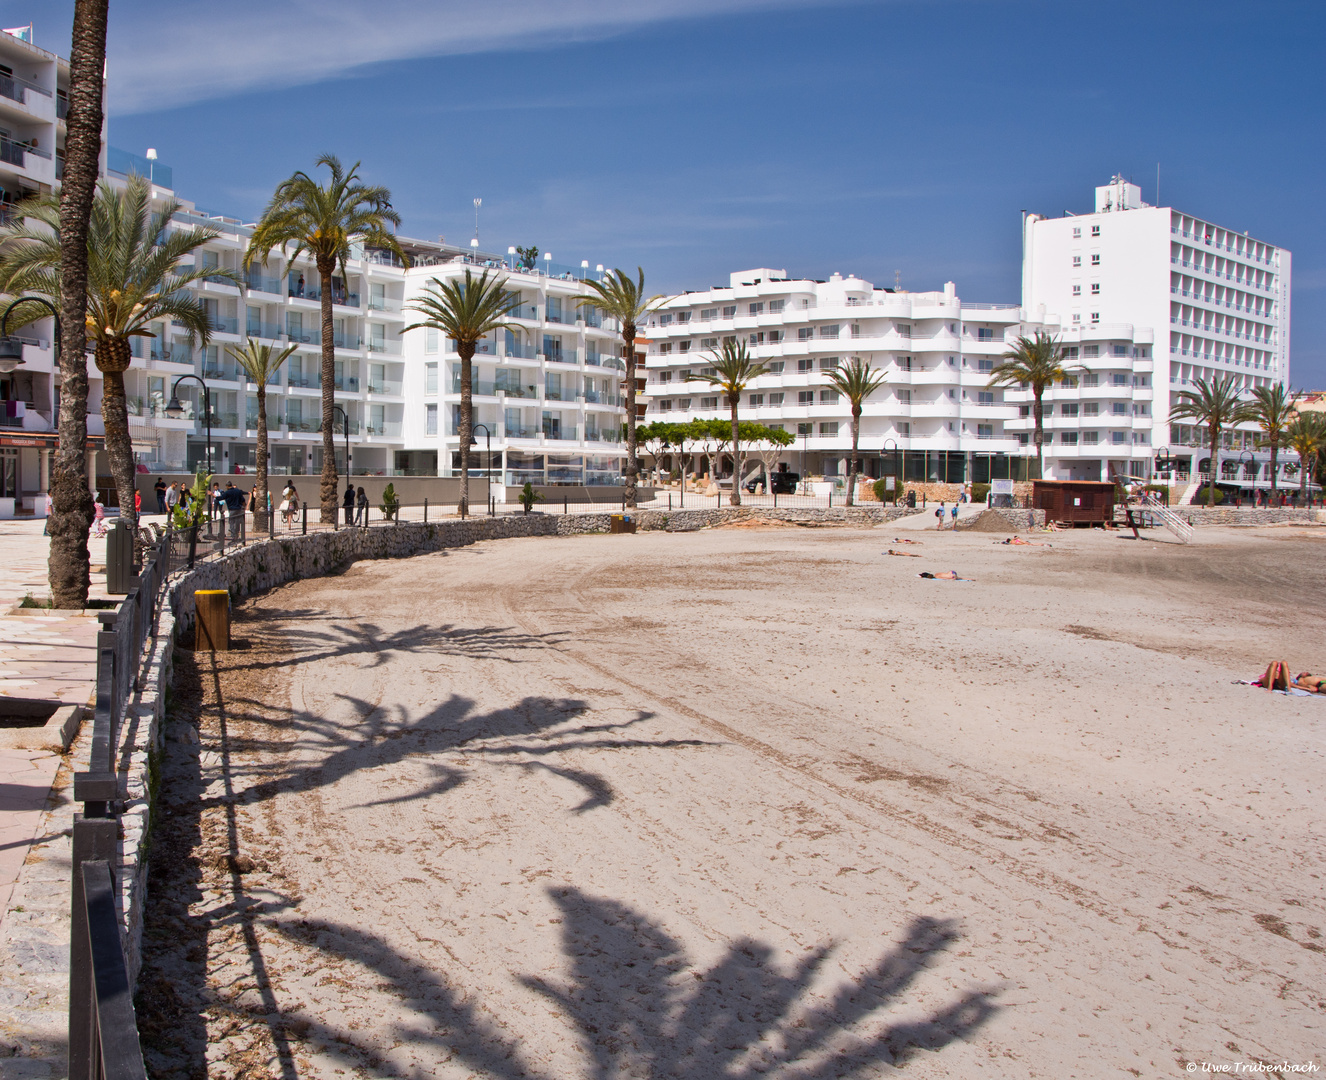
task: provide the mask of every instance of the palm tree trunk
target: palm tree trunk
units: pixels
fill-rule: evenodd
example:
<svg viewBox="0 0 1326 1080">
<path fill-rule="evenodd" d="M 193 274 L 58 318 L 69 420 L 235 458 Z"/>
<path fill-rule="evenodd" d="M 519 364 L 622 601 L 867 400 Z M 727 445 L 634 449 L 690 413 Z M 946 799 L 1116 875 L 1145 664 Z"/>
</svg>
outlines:
<svg viewBox="0 0 1326 1080">
<path fill-rule="evenodd" d="M 459 515 L 463 518 L 469 513 L 469 474 L 470 446 L 473 430 L 473 411 L 471 378 L 472 360 L 475 350 L 475 342 L 458 342 L 457 347 L 461 362 L 461 390 L 459 439 L 460 469 L 461 473 L 458 506 Z"/>
<path fill-rule="evenodd" d="M 1300 472 L 1300 484 L 1299 501 L 1300 505 L 1306 505 L 1308 473 L 1315 463 L 1315 455 L 1310 455 L 1301 461 Z"/>
<path fill-rule="evenodd" d="M 862 410 L 859 405 L 854 404 L 852 410 L 852 432 L 851 459 L 849 463 L 848 492 L 847 490 L 846 506 L 850 507 L 854 506 L 854 495 L 858 463 L 859 429 L 859 423 Z"/>
<path fill-rule="evenodd" d="M 624 470 L 625 488 L 625 500 L 627 509 L 634 509 L 637 505 L 637 488 L 639 468 L 637 447 L 635 355 L 634 344 L 637 329 L 633 323 L 625 323 L 622 329 L 626 375 L 626 430 L 627 456 Z"/>
<path fill-rule="evenodd" d="M 268 444 L 265 379 L 259 382 L 257 391 L 258 407 L 258 416 L 256 486 L 253 496 L 255 504 L 254 530 L 264 529 L 270 532 L 271 525 L 268 515 L 268 470 L 267 466 Z"/>
<path fill-rule="evenodd" d="M 48 529 L 50 536 L 48 578 L 55 607 L 80 609 L 86 605 L 90 582 L 88 535 L 95 511 L 88 483 L 86 458 L 88 377 L 85 351 L 86 337 L 87 229 L 97 181 L 103 118 L 102 103 L 108 0 L 76 0 L 72 29 L 65 165 L 60 201 L 61 282 L 60 286 L 61 376 L 59 435 L 50 484 L 52 507 Z"/>
<path fill-rule="evenodd" d="M 1272 503 L 1274 500 L 1277 490 L 1278 448 L 1278 439 L 1273 435 L 1270 439 L 1270 483 L 1271 487 L 1270 491 Z"/>
<path fill-rule="evenodd" d="M 120 519 L 129 525 L 133 539 L 134 560 L 137 564 L 141 559 L 141 541 L 138 535 L 134 493 L 135 487 L 135 469 L 130 436 L 127 424 L 127 404 L 123 372 L 103 372 L 102 416 L 105 433 L 105 444 L 118 499 Z"/>
<path fill-rule="evenodd" d="M 1219 428 L 1214 425 L 1209 427 L 1210 449 L 1210 471 L 1208 485 L 1208 507 L 1214 507 L 1215 481 L 1218 464 Z"/>
<path fill-rule="evenodd" d="M 317 262 L 321 289 L 320 303 L 321 325 L 321 390 L 323 455 L 320 486 L 321 520 L 324 524 L 335 524 L 338 512 L 338 474 L 335 461 L 334 400 L 334 357 L 332 275 L 335 265 L 334 260 L 319 258 Z"/>
<path fill-rule="evenodd" d="M 728 396 L 731 409 L 731 421 L 734 465 L 732 490 L 730 498 L 730 506 L 741 506 L 740 487 L 741 462 L 739 450 L 739 434 L 738 407 L 739 395 L 733 394 Z"/>
<path fill-rule="evenodd" d="M 1037 385 L 1033 387 L 1034 393 L 1034 433 L 1038 462 L 1038 478 L 1044 479 L 1043 458 L 1043 386 Z"/>
</svg>

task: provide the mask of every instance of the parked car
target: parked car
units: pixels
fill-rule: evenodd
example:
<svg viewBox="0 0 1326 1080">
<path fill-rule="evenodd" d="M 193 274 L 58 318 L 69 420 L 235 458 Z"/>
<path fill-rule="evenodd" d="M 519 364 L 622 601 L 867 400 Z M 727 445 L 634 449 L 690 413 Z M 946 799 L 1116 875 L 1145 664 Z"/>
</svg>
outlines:
<svg viewBox="0 0 1326 1080">
<path fill-rule="evenodd" d="M 772 494 L 789 494 L 794 493 L 800 478 L 799 474 L 790 472 L 775 472 L 770 475 L 770 486 Z M 765 482 L 762 475 L 746 483 L 746 489 L 749 493 L 754 494 L 758 486 Z"/>
</svg>

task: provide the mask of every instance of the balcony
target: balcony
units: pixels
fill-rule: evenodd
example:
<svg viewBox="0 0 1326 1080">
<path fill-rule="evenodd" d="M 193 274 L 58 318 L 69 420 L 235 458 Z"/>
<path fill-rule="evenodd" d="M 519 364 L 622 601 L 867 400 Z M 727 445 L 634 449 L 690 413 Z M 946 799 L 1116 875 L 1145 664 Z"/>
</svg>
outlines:
<svg viewBox="0 0 1326 1080">
<path fill-rule="evenodd" d="M 219 429 L 238 429 L 238 412 L 225 412 L 211 411 L 210 416 L 210 426 L 213 432 Z M 207 426 L 208 417 L 200 416 L 197 420 L 195 427 L 196 433 L 205 433 Z"/>
<path fill-rule="evenodd" d="M 281 279 L 277 277 L 266 276 L 250 271 L 245 277 L 245 285 L 251 291 L 260 292 L 277 296 L 282 296 Z"/>
<path fill-rule="evenodd" d="M 260 338 L 274 341 L 284 333 L 280 323 L 269 323 L 257 321 L 248 321 L 246 325 L 246 335 L 251 338 Z"/>
<path fill-rule="evenodd" d="M 354 393 L 358 393 L 360 384 L 358 376 L 342 376 L 334 378 L 333 382 L 334 390 L 338 392 Z"/>
<path fill-rule="evenodd" d="M 318 285 L 307 285 L 300 287 L 297 282 L 288 282 L 288 297 L 321 302 L 322 290 Z M 360 298 L 358 293 L 334 290 L 332 294 L 332 301 L 335 306 L 355 308 L 361 307 Z"/>
<path fill-rule="evenodd" d="M 268 413 L 267 418 L 267 431 L 279 431 L 285 422 L 283 417 L 274 413 Z M 246 417 L 245 432 L 257 432 L 259 423 L 257 411 L 249 413 Z"/>
<path fill-rule="evenodd" d="M 379 338 L 370 338 L 367 342 L 367 350 L 371 353 L 394 355 L 400 355 L 402 351 L 402 344 L 400 340 L 390 340 Z"/>
<path fill-rule="evenodd" d="M 218 381 L 237 382 L 242 377 L 238 367 L 232 363 L 226 363 L 214 364 L 210 362 L 205 362 L 201 372 L 202 378 L 206 381 Z"/>
<path fill-rule="evenodd" d="M 236 317 L 215 315 L 210 315 L 209 319 L 214 333 L 222 333 L 230 335 L 238 336 L 238 321 Z"/>
<path fill-rule="evenodd" d="M 402 433 L 402 421 L 383 421 L 366 426 L 365 431 L 367 435 L 381 437 L 400 437 Z"/>
<path fill-rule="evenodd" d="M 304 389 L 317 390 L 321 389 L 321 373 L 315 371 L 302 373 L 298 375 L 287 375 L 287 387 L 294 389 Z"/>
<path fill-rule="evenodd" d="M 374 381 L 370 380 L 367 385 L 368 394 L 393 395 L 402 395 L 402 385 L 401 381 L 381 380 Z"/>
<path fill-rule="evenodd" d="M 508 439 L 537 439 L 542 432 L 540 428 L 532 427 L 514 427 L 508 424 L 504 429 L 504 437 Z"/>
<path fill-rule="evenodd" d="M 28 104 L 27 94 L 34 92 L 48 98 L 52 96 L 51 91 L 36 84 L 10 75 L 1 75 L 0 80 L 0 95 L 21 104 Z"/>
<path fill-rule="evenodd" d="M 402 312 L 402 302 L 391 298 L 381 297 L 375 297 L 370 299 L 368 306 L 368 311 L 379 311 L 397 313 Z"/>
</svg>

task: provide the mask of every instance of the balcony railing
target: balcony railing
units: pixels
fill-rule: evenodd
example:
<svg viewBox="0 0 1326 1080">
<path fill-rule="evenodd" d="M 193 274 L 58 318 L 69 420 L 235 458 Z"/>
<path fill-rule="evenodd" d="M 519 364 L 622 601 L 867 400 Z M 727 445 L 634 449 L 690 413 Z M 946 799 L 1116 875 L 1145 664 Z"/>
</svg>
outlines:
<svg viewBox="0 0 1326 1080">
<path fill-rule="evenodd" d="M 342 376 L 334 378 L 334 390 L 342 392 L 350 392 L 355 393 L 359 392 L 360 385 L 358 376 Z"/>
<path fill-rule="evenodd" d="M 393 340 L 373 338 L 369 338 L 367 342 L 367 348 L 370 353 L 378 353 L 392 355 L 399 355 L 402 351 L 402 344 L 400 340 Z"/>
<path fill-rule="evenodd" d="M 365 431 L 369 436 L 390 437 L 399 437 L 402 432 L 402 421 L 383 421 L 376 424 L 370 424 L 366 426 Z"/>
<path fill-rule="evenodd" d="M 280 430 L 284 422 L 284 418 L 278 414 L 273 413 L 269 413 L 266 418 L 268 431 L 276 431 Z M 247 414 L 245 427 L 247 431 L 257 431 L 260 422 L 256 411 Z"/>
<path fill-rule="evenodd" d="M 371 394 L 398 395 L 402 395 L 402 384 L 400 381 L 380 380 L 376 381 L 370 380 L 367 385 L 367 391 Z"/>
<path fill-rule="evenodd" d="M 236 365 L 223 363 L 218 365 L 204 364 L 201 372 L 203 380 L 234 381 L 239 381 L 240 373 Z"/>
<path fill-rule="evenodd" d="M 238 336 L 238 321 L 236 317 L 212 315 L 210 321 L 214 332 L 224 333 Z"/>
<path fill-rule="evenodd" d="M 288 293 L 289 297 L 320 301 L 322 292 L 321 288 L 316 285 L 307 285 L 301 289 L 296 282 L 288 284 Z M 356 308 L 361 307 L 360 294 L 341 290 L 333 290 L 332 297 L 334 305 Z"/>
<path fill-rule="evenodd" d="M 210 415 L 210 425 L 213 430 L 220 429 L 238 429 L 238 412 L 220 412 L 214 410 Z M 204 432 L 206 428 L 206 417 L 201 416 L 197 419 L 196 431 L 200 433 Z"/>
<path fill-rule="evenodd" d="M 368 304 L 368 310 L 373 311 L 400 312 L 402 309 L 402 302 L 391 298 L 381 297 L 372 297 Z"/>
<path fill-rule="evenodd" d="M 312 389 L 321 389 L 321 376 L 319 372 L 306 372 L 299 375 L 287 375 L 287 386 L 291 388 Z"/>
<path fill-rule="evenodd" d="M 283 329 L 280 324 L 255 321 L 248 321 L 246 325 L 246 336 L 254 338 L 262 338 L 272 340 L 279 338 L 283 334 Z"/>
<path fill-rule="evenodd" d="M 281 281 L 279 277 L 266 276 L 251 272 L 246 275 L 245 284 L 251 290 L 279 296 L 281 292 Z"/>
</svg>

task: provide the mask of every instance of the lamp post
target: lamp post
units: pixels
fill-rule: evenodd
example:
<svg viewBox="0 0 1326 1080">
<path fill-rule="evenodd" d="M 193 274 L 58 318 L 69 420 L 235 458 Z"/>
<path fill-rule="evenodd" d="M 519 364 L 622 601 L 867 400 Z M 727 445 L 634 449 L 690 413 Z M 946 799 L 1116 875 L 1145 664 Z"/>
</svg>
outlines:
<svg viewBox="0 0 1326 1080">
<path fill-rule="evenodd" d="M 545 268 L 545 276 L 551 276 L 551 252 L 544 252 Z"/>
<path fill-rule="evenodd" d="M 210 411 L 210 392 L 208 386 L 200 376 L 189 374 L 178 376 L 172 386 L 171 397 L 164 411 L 169 418 L 178 419 L 183 415 L 184 409 L 177 395 L 177 389 L 180 383 L 186 380 L 193 380 L 198 382 L 203 389 L 204 399 L 204 416 L 206 427 L 206 459 L 208 476 L 212 475 Z"/>
<path fill-rule="evenodd" d="M 492 463 L 491 450 L 491 433 L 487 426 L 481 423 L 472 425 L 470 445 L 477 445 L 475 434 L 478 428 L 482 428 L 485 432 L 486 458 L 486 479 L 490 509 L 492 505 L 491 478 L 491 467 Z"/>
<path fill-rule="evenodd" d="M 510 267 L 513 272 L 516 268 L 516 260 L 517 252 L 516 247 L 513 245 L 508 247 L 507 254 L 510 261 Z"/>
<path fill-rule="evenodd" d="M 800 432 L 803 444 L 802 459 L 801 482 L 805 491 L 807 472 L 807 457 L 808 439 L 810 435 L 810 423 L 803 426 L 807 429 Z"/>
<path fill-rule="evenodd" d="M 581 280 L 588 280 L 589 276 L 589 265 L 588 260 L 582 260 L 580 265 L 582 271 L 581 276 Z"/>
<path fill-rule="evenodd" d="M 1240 478 L 1240 488 L 1242 485 L 1242 481 L 1249 478 L 1249 473 L 1251 473 L 1253 496 L 1255 501 L 1256 489 L 1256 463 L 1255 454 L 1250 450 L 1245 450 L 1240 453 L 1240 463 L 1242 475 Z"/>
<path fill-rule="evenodd" d="M 892 444 L 892 452 L 894 459 L 894 500 L 896 505 L 897 498 L 902 485 L 901 475 L 899 475 L 900 469 L 900 463 L 898 457 L 899 452 L 896 440 L 890 438 L 885 440 L 882 446 L 881 454 L 889 452 L 890 444 Z"/>
<path fill-rule="evenodd" d="M 55 365 L 58 370 L 61 351 L 61 329 L 58 309 L 48 300 L 41 297 L 21 297 L 9 303 L 0 319 L 0 373 L 8 374 L 24 363 L 22 352 L 22 342 L 15 338 L 9 338 L 7 330 L 7 322 L 10 314 L 15 307 L 22 303 L 33 302 L 41 304 L 49 310 L 54 319 L 54 327 Z"/>
</svg>

